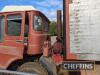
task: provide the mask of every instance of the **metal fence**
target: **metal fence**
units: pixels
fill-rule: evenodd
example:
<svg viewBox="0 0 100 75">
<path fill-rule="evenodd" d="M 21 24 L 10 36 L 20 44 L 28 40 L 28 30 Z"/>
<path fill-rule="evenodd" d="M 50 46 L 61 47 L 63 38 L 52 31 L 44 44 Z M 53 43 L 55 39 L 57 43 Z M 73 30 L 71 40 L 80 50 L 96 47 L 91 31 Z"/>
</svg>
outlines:
<svg viewBox="0 0 100 75">
<path fill-rule="evenodd" d="M 7 75 L 5 74 L 10 75 L 40 75 L 38 74 L 34 74 L 22 72 L 13 71 L 5 70 L 0 70 L 0 75 Z"/>
</svg>

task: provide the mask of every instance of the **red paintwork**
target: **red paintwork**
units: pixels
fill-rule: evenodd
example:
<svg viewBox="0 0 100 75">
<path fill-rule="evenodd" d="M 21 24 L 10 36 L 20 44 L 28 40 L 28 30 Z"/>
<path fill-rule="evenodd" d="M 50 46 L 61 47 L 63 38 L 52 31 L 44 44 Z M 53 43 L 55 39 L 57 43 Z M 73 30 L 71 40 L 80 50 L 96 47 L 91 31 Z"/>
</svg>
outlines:
<svg viewBox="0 0 100 75">
<path fill-rule="evenodd" d="M 70 34 L 69 21 L 69 0 L 64 0 L 66 5 L 66 9 L 65 7 L 66 11 L 66 59 L 68 60 L 73 59 L 77 59 L 77 55 L 75 54 L 70 53 Z"/>
<path fill-rule="evenodd" d="M 47 16 L 44 16 L 41 12 L 37 11 L 21 11 L 17 12 L 6 12 L 0 13 L 0 15 L 4 15 L 5 17 L 5 29 L 4 36 L 4 40 L 1 44 L 0 42 L 0 67 L 1 69 L 5 69 L 14 61 L 19 59 L 23 59 L 23 54 L 25 50 L 24 49 L 25 45 L 24 44 L 24 32 L 25 18 L 27 13 L 29 16 L 28 15 L 29 19 L 29 25 L 28 40 L 28 44 L 26 46 L 28 50 L 27 49 L 27 54 L 32 55 L 34 55 L 42 53 L 41 48 L 43 44 L 43 42 L 48 34 L 48 32 L 44 32 L 43 30 L 43 26 L 42 29 L 42 31 L 41 32 L 37 31 L 37 32 L 33 30 L 33 16 L 36 15 L 40 15 L 42 17 L 43 21 L 46 20 L 47 20 L 48 24 L 49 22 L 49 20 L 45 17 Z M 16 14 L 21 14 L 23 19 L 22 20 L 21 31 L 21 35 L 19 36 L 11 36 L 7 35 L 7 23 L 6 18 L 7 20 L 7 15 L 14 15 Z M 21 42 L 16 42 L 16 41 L 20 41 Z"/>
<path fill-rule="evenodd" d="M 62 54 L 54 54 L 53 53 L 52 58 L 56 65 L 61 65 L 63 61 L 63 56 L 60 55 Z"/>
<path fill-rule="evenodd" d="M 16 56 L 12 55 L 8 55 L 6 54 L 0 53 L 0 69 L 6 69 L 9 65 L 10 63 L 11 65 L 12 61 L 14 61 L 18 59 L 21 59 L 21 57 Z"/>
<path fill-rule="evenodd" d="M 27 53 L 33 55 L 34 54 L 38 54 L 42 53 L 42 47 L 45 40 L 47 36 L 48 34 L 49 36 L 48 32 L 44 32 L 43 29 L 43 25 L 42 27 L 42 31 L 37 31 L 33 30 L 33 22 L 34 18 L 31 16 L 36 15 L 38 15 L 42 17 L 42 22 L 44 22 L 44 20 L 47 20 L 48 24 L 49 22 L 50 21 L 45 18 L 47 17 L 44 17 L 41 13 L 36 11 L 37 12 L 29 12 L 31 13 L 29 17 L 30 21 L 29 32 L 29 37 L 28 41 L 29 39 L 28 44 L 28 49 Z"/>
<path fill-rule="evenodd" d="M 21 29 L 21 35 L 19 37 L 13 36 L 8 36 L 6 33 L 7 25 L 7 21 L 5 21 L 5 27 L 4 37 L 4 41 L 1 43 L 0 44 L 0 61 L 1 59 L 0 64 L 0 68 L 5 69 L 8 67 L 11 62 L 18 59 L 22 59 L 23 57 L 24 47 L 24 43 L 18 43 L 15 41 L 20 40 L 23 42 L 24 40 L 24 33 L 23 35 L 24 31 L 24 23 L 25 19 L 24 16 L 25 18 L 25 13 L 23 12 L 13 12 L 11 13 L 0 13 L 0 15 L 4 15 L 5 16 L 5 20 L 6 20 L 7 15 L 20 14 L 22 15 L 23 19 L 21 27 L 22 31 Z"/>
<path fill-rule="evenodd" d="M 44 41 L 43 48 L 42 46 L 43 50 L 43 56 L 48 57 L 49 55 L 50 50 L 49 52 L 50 49 L 50 45 L 49 41 Z"/>
</svg>

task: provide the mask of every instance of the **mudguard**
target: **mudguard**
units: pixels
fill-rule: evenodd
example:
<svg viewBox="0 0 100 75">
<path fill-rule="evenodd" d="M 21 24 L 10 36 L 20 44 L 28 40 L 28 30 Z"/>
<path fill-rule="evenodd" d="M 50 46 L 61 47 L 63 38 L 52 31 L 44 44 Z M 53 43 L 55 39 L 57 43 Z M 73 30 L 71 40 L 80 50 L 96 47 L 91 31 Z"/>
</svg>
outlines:
<svg viewBox="0 0 100 75">
<path fill-rule="evenodd" d="M 7 69 L 10 64 L 14 61 L 22 58 L 17 56 L 12 55 L 2 54 L 0 54 L 0 68 L 3 69 Z"/>
<path fill-rule="evenodd" d="M 56 66 L 51 57 L 47 57 L 41 56 L 39 60 L 39 61 L 45 69 L 47 69 L 49 75 L 57 75 L 57 73 Z"/>
</svg>

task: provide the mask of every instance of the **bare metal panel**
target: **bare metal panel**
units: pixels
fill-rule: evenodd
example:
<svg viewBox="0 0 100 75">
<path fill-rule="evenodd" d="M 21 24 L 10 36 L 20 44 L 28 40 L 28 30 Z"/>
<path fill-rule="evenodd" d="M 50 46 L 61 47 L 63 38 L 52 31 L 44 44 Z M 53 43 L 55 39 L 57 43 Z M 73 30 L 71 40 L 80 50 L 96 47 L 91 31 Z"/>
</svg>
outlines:
<svg viewBox="0 0 100 75">
<path fill-rule="evenodd" d="M 98 56 L 100 56 L 100 0 L 97 0 L 95 1 L 95 0 L 73 0 L 73 3 L 72 4 L 70 4 L 70 12 L 69 13 L 70 13 L 70 51 L 71 51 L 71 53 L 78 53 L 78 57 L 79 57 L 79 59 L 85 59 L 86 60 L 86 59 L 90 59 L 90 60 L 100 60 L 98 57 Z M 79 54 L 79 53 L 83 53 L 83 55 L 82 54 Z M 80 58 L 80 57 L 83 57 L 83 58 Z M 90 57 L 90 56 L 92 56 Z M 89 55 L 90 54 L 90 55 Z"/>
</svg>

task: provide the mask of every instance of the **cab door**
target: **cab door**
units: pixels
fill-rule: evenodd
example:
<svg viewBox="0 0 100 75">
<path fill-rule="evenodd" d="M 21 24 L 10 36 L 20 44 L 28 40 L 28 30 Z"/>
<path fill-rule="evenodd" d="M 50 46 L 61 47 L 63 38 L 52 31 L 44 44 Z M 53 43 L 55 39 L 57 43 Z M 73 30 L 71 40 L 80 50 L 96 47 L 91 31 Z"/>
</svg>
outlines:
<svg viewBox="0 0 100 75">
<path fill-rule="evenodd" d="M 29 35 L 28 40 L 28 48 L 27 52 L 29 55 L 33 55 L 42 54 L 43 38 L 43 23 L 42 25 L 43 20 L 42 15 L 41 17 L 40 12 L 36 11 L 32 11 L 30 12 L 29 13 L 29 31 L 28 35 L 29 33 L 28 37 Z"/>
<path fill-rule="evenodd" d="M 4 39 L 1 43 L 0 41 L 0 54 L 4 54 L 12 56 L 10 55 L 15 56 L 22 58 L 23 57 L 24 47 L 24 32 L 25 18 L 25 12 L 13 12 L 11 13 L 7 13 L 3 14 L 6 16 L 4 16 L 5 18 L 5 22 L 4 26 L 5 24 L 4 31 Z"/>
</svg>

